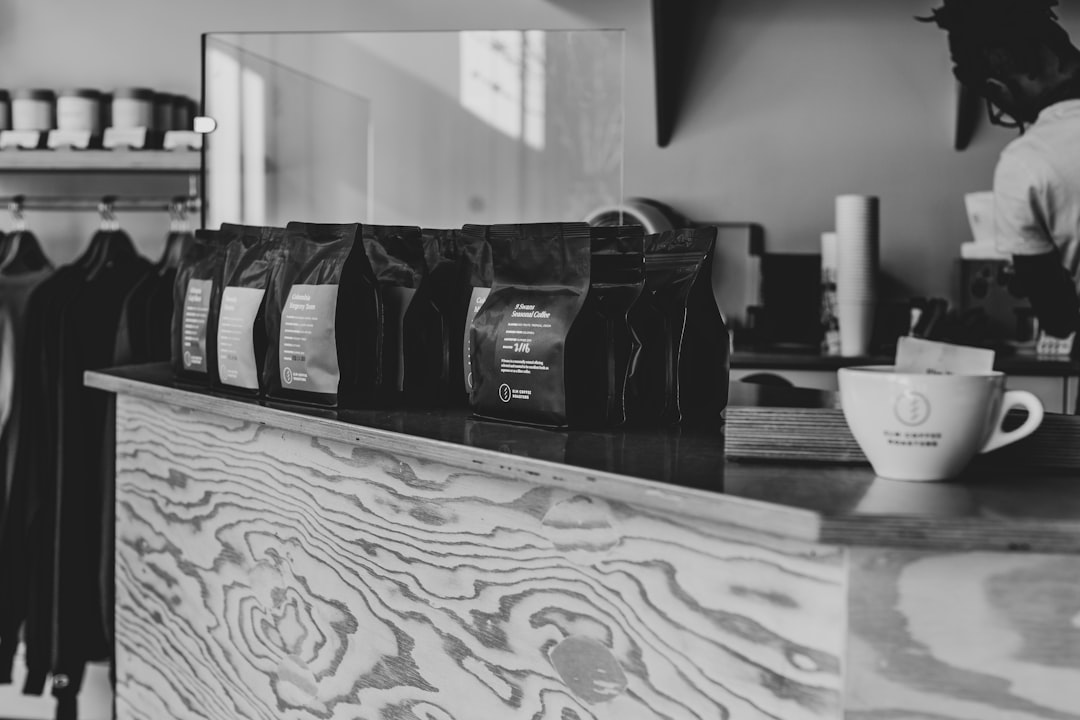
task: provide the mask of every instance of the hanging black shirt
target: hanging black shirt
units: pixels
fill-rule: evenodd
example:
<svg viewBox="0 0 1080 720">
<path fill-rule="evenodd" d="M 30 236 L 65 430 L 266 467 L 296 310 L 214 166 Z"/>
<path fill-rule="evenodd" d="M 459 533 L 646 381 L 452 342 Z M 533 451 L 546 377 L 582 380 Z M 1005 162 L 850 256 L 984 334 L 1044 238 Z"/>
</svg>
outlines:
<svg viewBox="0 0 1080 720">
<path fill-rule="evenodd" d="M 100 607 L 104 527 L 111 521 L 104 500 L 112 475 L 103 471 L 112 442 L 107 419 L 109 397 L 83 388 L 83 372 L 112 365 L 121 303 L 137 279 L 149 271 L 149 263 L 136 256 L 128 238 L 103 235 L 90 245 L 106 251 L 98 256 L 90 252 L 41 283 L 31 295 L 25 312 L 26 328 L 21 356 L 26 400 L 18 411 L 22 429 L 16 445 L 10 499 L 0 531 L 0 587 L 24 590 L 0 593 L 0 681 L 10 681 L 12 660 L 24 626 L 28 675 L 23 692 L 41 694 L 48 674 L 52 673 L 59 717 L 73 717 L 86 660 L 106 658 L 111 650 L 104 631 L 105 608 Z M 95 257 L 107 260 L 95 268 Z"/>
<path fill-rule="evenodd" d="M 48 349 L 58 341 L 59 317 L 67 298 L 75 294 L 83 282 L 82 273 L 69 265 L 42 282 L 30 295 L 25 314 L 25 330 L 21 355 L 23 369 L 21 380 L 26 400 L 19 408 L 20 433 L 15 448 L 14 469 L 4 518 L 0 526 L 0 587 L 18 589 L 0 593 L 0 682 L 10 682 L 13 659 L 20 640 L 20 629 L 27 623 L 27 664 L 29 672 L 23 692 L 41 694 L 51 663 L 51 625 L 43 620 L 40 610 L 44 599 L 51 596 L 52 573 L 41 571 L 53 554 L 53 533 L 56 501 L 55 496 L 56 425 L 57 371 L 48 363 L 56 354 Z"/>
<path fill-rule="evenodd" d="M 14 470 L 15 447 L 18 441 L 20 409 L 23 395 L 22 366 L 19 355 L 22 348 L 25 325 L 25 315 L 31 294 L 39 284 L 52 274 L 51 267 L 40 270 L 12 275 L 0 274 L 0 317 L 3 321 L 2 339 L 0 343 L 0 385 L 2 392 L 0 399 L 0 417 L 2 421 L 0 428 L 0 523 L 2 523 L 3 513 Z"/>
<path fill-rule="evenodd" d="M 112 514 L 103 502 L 115 478 L 105 472 L 107 454 L 113 451 L 113 428 L 109 427 L 111 396 L 83 386 L 84 372 L 114 365 L 115 341 L 125 298 L 135 284 L 152 268 L 149 262 L 133 254 L 118 256 L 87 279 L 61 313 L 59 367 L 60 382 L 58 450 L 61 459 L 56 476 L 57 492 L 57 538 L 53 562 L 55 577 L 53 616 L 55 653 L 52 673 L 69 678 L 66 685 L 54 683 L 53 694 L 63 703 L 72 703 L 81 685 L 86 662 L 108 658 L 111 650 L 105 625 L 106 609 L 101 607 L 100 580 L 102 564 L 110 549 L 102 547 L 105 526 L 111 522 Z"/>
</svg>

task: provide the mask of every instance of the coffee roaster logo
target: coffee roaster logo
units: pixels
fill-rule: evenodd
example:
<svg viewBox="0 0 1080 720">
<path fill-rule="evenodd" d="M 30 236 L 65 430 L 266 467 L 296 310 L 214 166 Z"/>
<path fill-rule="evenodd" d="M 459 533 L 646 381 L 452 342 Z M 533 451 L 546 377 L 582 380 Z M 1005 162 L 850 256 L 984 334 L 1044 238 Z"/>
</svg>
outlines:
<svg viewBox="0 0 1080 720">
<path fill-rule="evenodd" d="M 498 390 L 499 398 L 504 404 L 510 402 L 512 394 L 510 386 L 506 384 L 501 384 Z"/>
<path fill-rule="evenodd" d="M 285 367 L 282 372 L 284 384 L 289 385 L 293 383 L 294 377 L 292 369 L 288 367 Z"/>
<path fill-rule="evenodd" d="M 898 397 L 894 406 L 894 413 L 898 420 L 906 426 L 913 427 L 924 424 L 929 418 L 931 411 L 931 404 L 925 395 L 914 391 L 907 391 Z"/>
</svg>

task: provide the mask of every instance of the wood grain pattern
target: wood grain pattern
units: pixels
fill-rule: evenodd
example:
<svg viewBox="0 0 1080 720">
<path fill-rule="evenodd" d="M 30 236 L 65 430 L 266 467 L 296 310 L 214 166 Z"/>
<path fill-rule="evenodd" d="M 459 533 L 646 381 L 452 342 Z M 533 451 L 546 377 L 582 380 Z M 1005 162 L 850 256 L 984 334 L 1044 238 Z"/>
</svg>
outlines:
<svg viewBox="0 0 1080 720">
<path fill-rule="evenodd" d="M 986 553 L 927 554 L 915 552 L 860 549 L 852 551 L 850 590 L 850 635 L 848 646 L 847 717 L 853 720 L 933 719 L 938 720 L 1074 720 L 1080 717 L 1080 557 Z"/>
<path fill-rule="evenodd" d="M 169 364 L 157 364 L 86 373 L 86 385 L 110 392 L 205 412 L 341 442 L 376 446 L 388 452 L 460 466 L 464 464 L 478 472 L 597 495 L 642 507 L 653 508 L 813 543 L 820 535 L 820 517 L 814 513 L 776 503 L 759 502 L 724 496 L 717 492 L 655 482 L 610 471 L 605 471 L 474 447 L 463 447 L 459 442 L 429 438 L 408 432 L 409 411 L 394 413 L 401 427 L 387 430 L 257 404 L 174 387 Z M 519 431 L 527 437 L 526 445 L 534 442 L 535 428 L 506 426 L 508 437 Z M 722 485 L 724 468 L 720 462 L 710 473 L 716 485 Z M 696 488 L 706 485 L 702 478 L 695 478 Z"/>
<path fill-rule="evenodd" d="M 691 517 L 416 457 L 369 443 L 344 442 L 122 395 L 118 401 L 117 574 L 118 718 L 219 718 L 554 719 L 716 718 L 805 720 L 841 717 L 846 564 L 843 550 L 737 532 Z"/>
<path fill-rule="evenodd" d="M 991 472 L 975 467 L 963 481 L 966 511 L 952 512 L 954 497 L 940 503 L 929 497 L 937 491 L 919 484 L 888 482 L 890 500 L 882 502 L 872 470 L 867 466 L 842 466 L 818 462 L 726 463 L 711 439 L 665 443 L 599 433 L 582 435 L 552 434 L 554 443 L 561 440 L 575 451 L 561 463 L 512 453 L 536 451 L 546 431 L 518 426 L 489 424 L 482 439 L 469 432 L 468 412 L 448 413 L 441 417 L 407 411 L 359 414 L 348 422 L 175 388 L 167 364 L 137 366 L 87 374 L 88 385 L 129 396 L 344 443 L 380 448 L 385 452 L 425 461 L 468 467 L 474 472 L 591 496 L 749 531 L 818 544 L 1002 551 L 1080 553 L 1080 486 L 1074 473 L 1018 467 Z M 649 471 L 641 465 L 675 466 L 671 483 L 628 476 Z M 612 463 L 611 446 L 633 447 L 641 462 Z M 782 444 L 770 435 L 764 439 L 771 447 L 795 442 L 789 436 Z M 496 449 L 471 446 L 479 440 Z M 820 460 L 810 449 L 807 460 Z M 716 462 L 701 462 L 702 453 Z M 958 488 L 946 486 L 945 496 Z"/>
</svg>

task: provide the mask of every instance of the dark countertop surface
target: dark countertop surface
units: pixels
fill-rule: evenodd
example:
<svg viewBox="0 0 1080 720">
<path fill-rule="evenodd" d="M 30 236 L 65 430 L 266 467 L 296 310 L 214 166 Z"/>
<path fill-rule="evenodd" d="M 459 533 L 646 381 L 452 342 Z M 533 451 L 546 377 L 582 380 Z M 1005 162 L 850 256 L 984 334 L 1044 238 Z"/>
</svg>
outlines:
<svg viewBox="0 0 1080 720">
<path fill-rule="evenodd" d="M 827 356 L 808 350 L 737 350 L 731 356 L 731 368 L 736 369 L 772 369 L 829 371 L 856 365 L 892 365 L 893 357 L 881 355 L 853 357 Z M 1041 357 L 1031 354 L 1016 353 L 1012 354 L 998 354 L 994 368 L 1008 374 L 1031 376 L 1080 376 L 1080 361 L 1064 358 Z"/>
<path fill-rule="evenodd" d="M 175 385 L 168 365 L 158 364 L 87 373 L 87 384 L 96 388 L 344 442 L 373 445 L 381 449 L 607 497 L 616 500 L 798 540 L 843 545 L 866 545 L 917 548 L 1080 553 L 1080 478 L 1065 473 L 977 470 L 951 483 L 905 483 L 875 478 L 868 466 L 779 463 L 737 463 L 725 460 L 721 427 L 627 430 L 602 432 L 545 430 L 473 419 L 467 410 L 379 410 L 327 412 L 298 406 L 278 407 Z M 833 393 L 732 384 L 732 405 L 833 407 Z"/>
</svg>

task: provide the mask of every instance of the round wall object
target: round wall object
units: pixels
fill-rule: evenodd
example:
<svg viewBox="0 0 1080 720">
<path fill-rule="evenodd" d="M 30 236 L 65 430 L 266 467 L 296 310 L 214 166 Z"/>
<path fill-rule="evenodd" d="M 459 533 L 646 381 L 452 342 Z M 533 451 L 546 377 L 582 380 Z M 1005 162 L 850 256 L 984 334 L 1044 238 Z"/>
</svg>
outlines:
<svg viewBox="0 0 1080 720">
<path fill-rule="evenodd" d="M 588 214 L 585 220 L 589 225 L 596 226 L 639 225 L 645 229 L 646 235 L 688 226 L 685 218 L 668 206 L 660 202 L 646 198 L 630 198 L 621 203 L 597 208 Z"/>
</svg>

